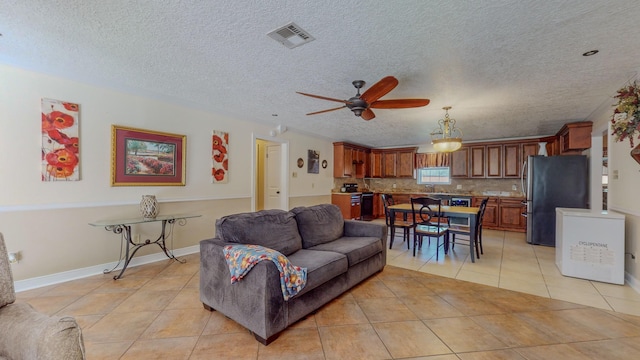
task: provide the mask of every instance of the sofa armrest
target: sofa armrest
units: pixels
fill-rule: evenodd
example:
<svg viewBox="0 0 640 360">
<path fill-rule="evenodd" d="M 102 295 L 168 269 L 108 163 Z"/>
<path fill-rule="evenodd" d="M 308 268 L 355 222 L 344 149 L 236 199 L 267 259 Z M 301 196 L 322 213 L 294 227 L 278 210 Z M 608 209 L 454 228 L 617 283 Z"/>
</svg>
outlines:
<svg viewBox="0 0 640 360">
<path fill-rule="evenodd" d="M 374 223 L 372 222 L 367 222 L 356 220 L 344 220 L 344 236 L 351 237 L 373 237 L 378 238 L 383 240 L 383 245 L 386 245 L 387 232 L 387 228 L 385 224 Z"/>
<path fill-rule="evenodd" d="M 200 298 L 204 304 L 220 312 L 239 323 L 260 337 L 266 339 L 287 327 L 286 307 L 281 288 L 279 271 L 272 261 L 263 261 L 256 264 L 247 274 L 244 278 L 235 284 L 231 284 L 231 276 L 223 252 L 223 247 L 233 243 L 226 243 L 217 238 L 200 241 Z"/>
<path fill-rule="evenodd" d="M 85 352 L 81 330 L 74 318 L 66 317 L 48 316 L 37 311 L 30 305 L 26 303 L 15 303 L 0 308 L 0 356 L 6 356 L 11 359 L 38 359 L 47 360 L 68 359 L 72 360 L 79 359 L 85 359 Z"/>
</svg>

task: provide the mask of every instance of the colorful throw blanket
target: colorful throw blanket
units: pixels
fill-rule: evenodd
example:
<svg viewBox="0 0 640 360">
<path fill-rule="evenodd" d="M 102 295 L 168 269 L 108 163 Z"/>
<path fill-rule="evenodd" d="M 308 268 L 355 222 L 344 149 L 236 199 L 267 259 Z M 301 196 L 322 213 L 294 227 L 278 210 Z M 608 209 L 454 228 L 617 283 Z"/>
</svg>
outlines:
<svg viewBox="0 0 640 360">
<path fill-rule="evenodd" d="M 280 280 L 283 296 L 285 301 L 299 292 L 305 286 L 307 277 L 307 269 L 292 265 L 287 257 L 275 250 L 257 245 L 228 245 L 223 248 L 223 252 L 231 274 L 231 284 L 238 282 L 259 262 L 265 260 L 271 260 L 276 266 L 280 273 Z"/>
</svg>

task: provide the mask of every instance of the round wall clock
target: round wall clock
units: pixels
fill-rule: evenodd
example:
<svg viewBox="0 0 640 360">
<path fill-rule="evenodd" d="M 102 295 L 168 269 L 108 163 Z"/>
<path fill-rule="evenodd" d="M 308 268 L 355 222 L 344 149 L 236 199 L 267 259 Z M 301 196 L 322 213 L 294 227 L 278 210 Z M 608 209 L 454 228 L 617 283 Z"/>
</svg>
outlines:
<svg viewBox="0 0 640 360">
<path fill-rule="evenodd" d="M 304 165 L 304 160 L 302 158 L 298 158 L 297 163 L 298 168 L 302 168 Z"/>
<path fill-rule="evenodd" d="M 321 164 L 322 168 L 327 168 L 328 165 L 327 160 L 323 160 Z"/>
</svg>

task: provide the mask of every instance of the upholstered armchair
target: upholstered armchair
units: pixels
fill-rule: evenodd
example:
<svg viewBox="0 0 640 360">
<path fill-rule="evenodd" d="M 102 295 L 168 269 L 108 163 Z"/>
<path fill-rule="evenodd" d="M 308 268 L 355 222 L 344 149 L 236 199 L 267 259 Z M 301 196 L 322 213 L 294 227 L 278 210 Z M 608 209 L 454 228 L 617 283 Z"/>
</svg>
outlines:
<svg viewBox="0 0 640 360">
<path fill-rule="evenodd" d="M 49 316 L 38 312 L 30 305 L 26 303 L 14 303 L 16 299 L 12 274 L 6 247 L 2 233 L 0 233 L 0 359 L 20 360 L 25 359 L 51 360 L 84 359 L 85 355 L 81 330 L 74 318 L 66 317 Z"/>
</svg>

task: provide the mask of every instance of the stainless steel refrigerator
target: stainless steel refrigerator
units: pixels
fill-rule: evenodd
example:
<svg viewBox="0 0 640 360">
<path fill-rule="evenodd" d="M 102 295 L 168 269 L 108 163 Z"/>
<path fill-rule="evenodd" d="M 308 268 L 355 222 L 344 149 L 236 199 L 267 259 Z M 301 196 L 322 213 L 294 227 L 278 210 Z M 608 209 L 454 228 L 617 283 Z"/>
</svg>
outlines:
<svg viewBox="0 0 640 360">
<path fill-rule="evenodd" d="M 588 208 L 589 185 L 588 160 L 585 155 L 567 155 L 563 156 L 529 156 L 526 165 L 526 178 L 521 179 L 526 197 L 526 212 L 527 234 L 526 241 L 531 244 L 551 246 L 555 246 L 556 208 Z"/>
</svg>

